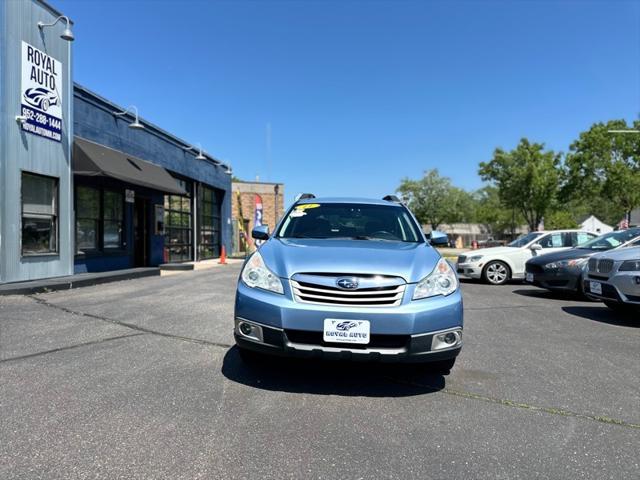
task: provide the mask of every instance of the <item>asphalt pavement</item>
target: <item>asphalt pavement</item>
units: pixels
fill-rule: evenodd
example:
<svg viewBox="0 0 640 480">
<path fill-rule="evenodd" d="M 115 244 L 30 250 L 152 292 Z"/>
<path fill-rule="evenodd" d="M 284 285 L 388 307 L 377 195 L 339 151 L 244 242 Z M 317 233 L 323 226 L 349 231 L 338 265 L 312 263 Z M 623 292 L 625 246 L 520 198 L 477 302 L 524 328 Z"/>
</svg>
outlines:
<svg viewBox="0 0 640 480">
<path fill-rule="evenodd" d="M 232 343 L 233 298 L 238 265 L 161 277 L 154 277 L 38 295 L 0 297 L 0 479 L 243 479 L 522 478 L 613 479 L 640 478 L 640 317 L 622 317 L 599 304 L 551 294 L 522 284 L 493 287 L 471 282 L 464 283 L 465 327 L 463 351 L 449 377 L 436 376 L 413 366 L 285 360 L 249 367 L 242 363 Z"/>
</svg>

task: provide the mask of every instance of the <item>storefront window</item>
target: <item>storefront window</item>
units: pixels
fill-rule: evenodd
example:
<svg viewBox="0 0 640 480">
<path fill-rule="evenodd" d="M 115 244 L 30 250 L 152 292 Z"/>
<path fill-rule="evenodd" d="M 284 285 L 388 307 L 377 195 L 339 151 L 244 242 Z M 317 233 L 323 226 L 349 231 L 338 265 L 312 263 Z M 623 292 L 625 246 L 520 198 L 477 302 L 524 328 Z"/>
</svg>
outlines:
<svg viewBox="0 0 640 480">
<path fill-rule="evenodd" d="M 164 200 L 165 218 L 165 260 L 171 262 L 179 262 L 192 260 L 192 229 L 191 200 L 188 196 L 166 195 Z M 181 184 L 185 190 L 189 191 L 189 186 L 182 180 Z"/>
<path fill-rule="evenodd" d="M 57 253 L 58 249 L 57 234 L 57 201 L 58 179 L 29 173 L 22 173 L 22 255 L 29 255 L 48 254 Z"/>
<path fill-rule="evenodd" d="M 219 196 L 216 190 L 203 186 L 200 189 L 200 198 L 199 233 L 200 237 L 199 248 L 199 259 L 213 258 L 219 255 L 220 241 L 220 203 Z"/>
<path fill-rule="evenodd" d="M 95 252 L 105 250 L 123 249 L 124 239 L 124 197 L 122 192 L 115 191 L 85 186 L 76 186 L 76 249 L 81 252 Z"/>
<path fill-rule="evenodd" d="M 123 228 L 123 194 L 118 192 L 104 190 L 103 195 L 104 214 L 103 227 L 103 245 L 105 249 L 118 249 L 122 247 L 123 240 L 122 236 Z"/>
<path fill-rule="evenodd" d="M 76 248 L 79 250 L 96 250 L 99 248 L 98 241 L 98 236 L 100 216 L 100 192 L 98 189 L 82 186 L 78 186 L 76 190 Z"/>
</svg>

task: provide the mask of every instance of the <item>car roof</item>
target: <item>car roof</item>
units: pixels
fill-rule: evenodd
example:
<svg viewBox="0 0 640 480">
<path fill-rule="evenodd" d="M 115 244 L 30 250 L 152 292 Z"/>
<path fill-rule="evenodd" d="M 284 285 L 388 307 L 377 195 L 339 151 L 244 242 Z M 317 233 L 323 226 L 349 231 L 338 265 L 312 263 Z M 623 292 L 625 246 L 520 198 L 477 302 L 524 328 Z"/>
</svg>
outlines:
<svg viewBox="0 0 640 480">
<path fill-rule="evenodd" d="M 319 198 L 307 198 L 303 200 L 299 200 L 296 204 L 331 203 L 345 203 L 366 204 L 379 205 L 396 206 L 400 207 L 401 204 L 394 202 L 384 200 L 380 199 L 362 198 L 358 197 L 321 197 Z"/>
<path fill-rule="evenodd" d="M 571 232 L 582 233 L 592 233 L 585 230 L 575 229 L 563 229 L 559 230 L 546 230 L 529 232 L 532 233 L 544 234 L 555 233 Z"/>
</svg>

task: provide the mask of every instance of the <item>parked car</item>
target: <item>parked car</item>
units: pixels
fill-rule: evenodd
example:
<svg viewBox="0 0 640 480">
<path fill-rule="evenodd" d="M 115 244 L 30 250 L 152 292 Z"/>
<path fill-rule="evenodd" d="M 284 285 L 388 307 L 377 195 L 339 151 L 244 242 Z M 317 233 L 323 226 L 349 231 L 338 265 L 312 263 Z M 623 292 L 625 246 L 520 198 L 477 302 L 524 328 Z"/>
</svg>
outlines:
<svg viewBox="0 0 640 480">
<path fill-rule="evenodd" d="M 601 300 L 610 308 L 616 310 L 633 310 L 640 311 L 640 247 L 617 249 L 613 251 L 600 253 L 592 256 L 587 263 L 583 287 L 586 294 L 593 298 Z"/>
<path fill-rule="evenodd" d="M 569 249 L 585 243 L 597 235 L 588 232 L 576 230 L 557 230 L 546 232 L 542 231 L 530 233 L 508 244 L 504 247 L 498 247 L 474 250 L 458 256 L 457 270 L 458 274 L 469 278 L 480 279 L 492 285 L 501 285 L 512 279 L 523 279 L 525 275 L 525 262 L 533 256 L 556 252 Z"/>
<path fill-rule="evenodd" d="M 590 257 L 597 253 L 630 246 L 640 246 L 640 228 L 632 228 L 632 229 L 610 232 L 597 237 L 578 247 L 571 249 L 539 256 L 529 259 L 525 265 L 525 281 L 539 287 L 551 290 L 557 290 L 577 292 L 582 292 L 583 268 Z"/>
<path fill-rule="evenodd" d="M 252 233 L 253 238 L 266 241 L 245 261 L 237 286 L 234 336 L 241 356 L 249 361 L 259 354 L 427 363 L 430 369 L 446 374 L 451 369 L 462 346 L 463 316 L 462 299 L 455 271 L 431 244 L 448 241 L 446 236 L 433 234 L 427 240 L 410 210 L 393 196 L 381 200 L 316 198 L 307 193 L 291 207 L 270 236 L 267 227 L 256 227 Z"/>
</svg>

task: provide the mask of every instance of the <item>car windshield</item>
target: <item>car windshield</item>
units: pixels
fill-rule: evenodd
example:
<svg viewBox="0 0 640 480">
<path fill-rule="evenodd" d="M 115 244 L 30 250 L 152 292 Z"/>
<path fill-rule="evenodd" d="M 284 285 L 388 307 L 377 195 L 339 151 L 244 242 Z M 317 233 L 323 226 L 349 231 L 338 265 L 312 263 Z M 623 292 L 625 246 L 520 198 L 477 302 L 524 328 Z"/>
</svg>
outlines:
<svg viewBox="0 0 640 480">
<path fill-rule="evenodd" d="M 341 239 L 410 242 L 423 242 L 422 238 L 413 220 L 405 209 L 397 206 L 351 203 L 308 203 L 296 205 L 292 208 L 280 228 L 277 236 L 281 238 L 308 238 Z"/>
<path fill-rule="evenodd" d="M 624 230 L 612 232 L 602 235 L 580 246 L 581 249 L 598 250 L 604 251 L 605 250 L 609 250 L 621 246 L 621 245 L 630 241 L 637 237 L 640 237 L 640 228 L 633 228 L 635 229 Z"/>
<path fill-rule="evenodd" d="M 523 247 L 543 234 L 539 232 L 533 232 L 519 238 L 508 244 L 507 246 L 512 247 L 517 247 L 515 248 Z"/>
</svg>

